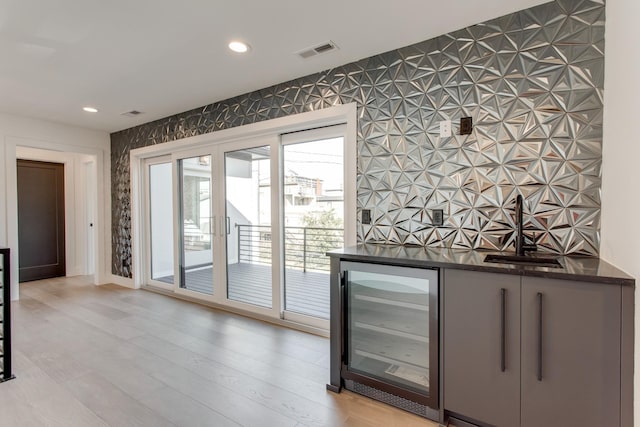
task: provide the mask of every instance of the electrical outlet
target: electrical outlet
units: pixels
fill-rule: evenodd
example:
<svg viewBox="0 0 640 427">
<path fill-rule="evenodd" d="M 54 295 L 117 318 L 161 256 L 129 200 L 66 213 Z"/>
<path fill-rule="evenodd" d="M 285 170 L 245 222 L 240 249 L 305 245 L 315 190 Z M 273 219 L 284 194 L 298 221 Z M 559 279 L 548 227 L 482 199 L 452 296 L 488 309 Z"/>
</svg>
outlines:
<svg viewBox="0 0 640 427">
<path fill-rule="evenodd" d="M 442 226 L 444 221 L 443 209 L 435 209 L 433 210 L 432 211 L 432 225 L 437 226 Z"/>
<path fill-rule="evenodd" d="M 362 224 L 371 224 L 371 211 L 368 209 L 363 209 L 361 215 L 362 215 L 361 222 L 362 220 Z"/>
<path fill-rule="evenodd" d="M 451 135 L 451 121 L 449 120 L 439 121 L 440 129 L 440 137 L 450 137 Z"/>
<path fill-rule="evenodd" d="M 464 117 L 460 118 L 460 135 L 465 135 L 472 134 L 473 125 L 472 118 L 473 117 Z"/>
</svg>

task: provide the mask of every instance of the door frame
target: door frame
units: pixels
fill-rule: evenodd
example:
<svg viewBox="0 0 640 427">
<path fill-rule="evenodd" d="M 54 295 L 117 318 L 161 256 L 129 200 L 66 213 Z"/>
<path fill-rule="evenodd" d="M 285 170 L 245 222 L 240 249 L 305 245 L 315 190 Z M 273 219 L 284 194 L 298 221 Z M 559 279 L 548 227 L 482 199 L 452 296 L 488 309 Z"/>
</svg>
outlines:
<svg viewBox="0 0 640 427">
<path fill-rule="evenodd" d="M 110 212 L 110 198 L 104 198 L 109 194 L 108 187 L 108 151 L 98 148 L 56 143 L 22 137 L 6 137 L 5 142 L 4 162 L 6 171 L 6 200 L 7 246 L 14 248 L 15 255 L 11 257 L 11 288 L 12 300 L 19 300 L 18 266 L 19 262 L 17 225 L 18 221 L 17 198 L 17 158 L 62 163 L 68 165 L 81 166 L 76 160 L 81 156 L 92 164 L 93 173 L 92 191 L 86 195 L 87 201 L 93 205 L 94 216 L 91 221 L 94 225 L 94 238 L 92 243 L 93 267 L 93 284 L 98 285 L 111 282 L 111 273 L 106 269 L 110 266 L 111 252 L 108 235 L 110 228 L 110 218 L 106 212 Z M 72 189 L 79 184 L 82 168 L 76 167 L 73 180 L 69 182 Z M 67 274 L 74 271 L 74 266 L 70 269 L 67 264 Z M 4 158 L 0 154 L 0 162 Z M 65 191 L 67 198 L 70 193 Z M 67 174 L 65 170 L 65 185 Z M 79 214 L 86 215 L 86 211 Z M 70 157 L 74 158 L 73 162 Z"/>
<path fill-rule="evenodd" d="M 98 217 L 98 204 L 96 187 L 97 183 L 97 160 L 95 156 L 76 152 L 60 152 L 38 148 L 22 146 L 16 146 L 16 160 L 23 160 L 64 164 L 64 170 L 65 244 L 66 272 L 65 277 L 71 276 L 96 274 L 97 270 L 96 247 L 96 229 Z"/>
<path fill-rule="evenodd" d="M 134 287 L 139 288 L 147 285 L 146 259 L 148 255 L 144 244 L 145 196 L 143 175 L 145 159 L 171 154 L 174 165 L 174 187 L 178 185 L 175 159 L 189 157 L 189 153 L 208 154 L 212 155 L 212 164 L 219 168 L 223 160 L 217 155 L 223 146 L 235 142 L 234 148 L 246 144 L 254 143 L 259 137 L 263 141 L 260 145 L 266 145 L 266 141 L 276 144 L 278 149 L 274 152 L 279 153 L 280 135 L 305 130 L 340 124 L 347 126 L 344 136 L 345 152 L 345 168 L 344 185 L 345 199 L 345 246 L 355 245 L 356 241 L 356 199 L 357 108 L 355 103 L 352 103 L 265 121 L 132 150 L 130 152 L 131 184 L 132 256 L 132 272 Z M 184 289 L 178 289 L 179 284 L 174 287 L 174 295 L 197 299 L 225 309 L 277 323 L 292 325 L 299 324 L 292 319 L 288 321 L 280 319 L 280 314 L 268 309 L 251 306 L 251 312 L 247 311 L 248 304 L 227 300 L 225 291 L 222 299 L 214 287 L 214 296 L 201 295 Z M 220 204 L 224 205 L 222 183 L 213 181 L 212 187 L 217 187 L 219 196 L 217 211 L 220 212 Z M 300 329 L 322 332 L 327 328 L 301 325 Z M 272 200 L 272 216 L 275 206 L 277 215 L 271 218 L 280 218 L 279 203 Z M 222 255 L 214 252 L 214 262 L 227 262 Z M 226 278 L 218 277 L 214 284 L 220 286 Z M 220 241 L 220 232 L 213 238 Z M 280 289 L 271 298 L 278 298 Z M 280 171 L 276 171 L 273 177 L 280 176 Z M 278 140 L 270 140 L 276 135 Z"/>
</svg>

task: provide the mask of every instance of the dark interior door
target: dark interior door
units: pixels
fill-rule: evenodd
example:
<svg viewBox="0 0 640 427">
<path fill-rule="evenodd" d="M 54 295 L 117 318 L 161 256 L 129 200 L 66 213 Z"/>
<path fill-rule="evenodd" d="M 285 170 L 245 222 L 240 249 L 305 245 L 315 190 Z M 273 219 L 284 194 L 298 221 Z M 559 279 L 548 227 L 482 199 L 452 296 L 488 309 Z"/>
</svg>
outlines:
<svg viewBox="0 0 640 427">
<path fill-rule="evenodd" d="M 21 160 L 17 160 L 18 216 L 19 254 L 19 281 L 22 282 L 55 277 L 65 276 L 65 225 L 64 196 L 64 164 Z"/>
</svg>

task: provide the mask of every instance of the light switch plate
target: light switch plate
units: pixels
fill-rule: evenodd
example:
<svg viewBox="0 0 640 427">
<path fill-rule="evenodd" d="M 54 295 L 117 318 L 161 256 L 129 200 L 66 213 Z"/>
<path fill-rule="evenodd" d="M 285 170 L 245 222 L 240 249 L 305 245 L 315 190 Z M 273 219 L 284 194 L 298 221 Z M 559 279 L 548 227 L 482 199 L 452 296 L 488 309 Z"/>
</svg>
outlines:
<svg viewBox="0 0 640 427">
<path fill-rule="evenodd" d="M 362 212 L 362 216 L 361 221 L 362 219 L 362 224 L 371 224 L 371 211 L 368 209 L 363 209 Z"/>
<path fill-rule="evenodd" d="M 440 127 L 440 136 L 443 137 L 450 137 L 451 135 L 451 121 L 449 120 L 439 121 Z"/>
<path fill-rule="evenodd" d="M 432 211 L 432 225 L 437 226 L 442 226 L 444 221 L 443 220 L 443 210 L 441 209 L 435 209 L 433 210 Z"/>
<path fill-rule="evenodd" d="M 472 117 L 461 117 L 460 120 L 460 135 L 465 135 L 472 134 L 473 126 L 473 124 Z"/>
</svg>

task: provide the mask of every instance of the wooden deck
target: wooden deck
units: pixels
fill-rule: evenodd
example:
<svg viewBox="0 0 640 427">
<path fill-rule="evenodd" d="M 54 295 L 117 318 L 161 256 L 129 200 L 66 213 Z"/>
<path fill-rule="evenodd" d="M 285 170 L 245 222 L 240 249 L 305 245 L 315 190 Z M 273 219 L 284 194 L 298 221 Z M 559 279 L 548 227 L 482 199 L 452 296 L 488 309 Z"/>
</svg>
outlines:
<svg viewBox="0 0 640 427">
<path fill-rule="evenodd" d="M 300 270 L 286 269 L 285 274 L 285 309 L 294 312 L 327 319 L 329 318 L 329 274 L 317 272 L 304 272 Z M 272 285 L 271 266 L 247 263 L 228 264 L 227 274 L 229 299 L 248 303 L 264 307 L 272 307 Z M 213 267 L 208 267 L 186 272 L 186 289 L 210 295 L 213 295 Z M 173 275 L 157 279 L 167 283 L 174 283 Z"/>
</svg>

